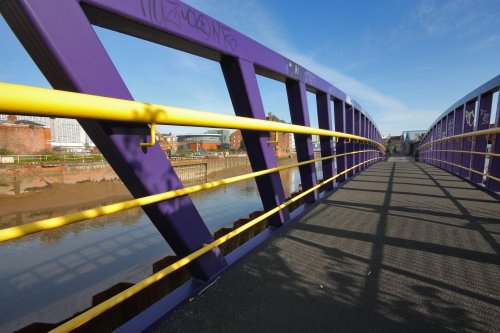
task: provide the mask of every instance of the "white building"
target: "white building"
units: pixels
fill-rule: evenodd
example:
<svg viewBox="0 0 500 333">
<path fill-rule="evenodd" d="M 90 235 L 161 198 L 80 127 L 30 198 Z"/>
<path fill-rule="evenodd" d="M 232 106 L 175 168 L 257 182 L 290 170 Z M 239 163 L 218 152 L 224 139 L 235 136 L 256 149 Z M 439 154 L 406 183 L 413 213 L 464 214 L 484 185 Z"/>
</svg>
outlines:
<svg viewBox="0 0 500 333">
<path fill-rule="evenodd" d="M 41 117 L 35 116 L 24 116 L 20 115 L 16 117 L 19 120 L 29 120 L 50 128 L 51 134 L 51 147 L 75 152 L 80 152 L 84 151 L 86 147 L 91 147 L 95 146 L 83 129 L 75 119 Z M 7 120 L 7 115 L 0 114 L 0 120 Z"/>
</svg>

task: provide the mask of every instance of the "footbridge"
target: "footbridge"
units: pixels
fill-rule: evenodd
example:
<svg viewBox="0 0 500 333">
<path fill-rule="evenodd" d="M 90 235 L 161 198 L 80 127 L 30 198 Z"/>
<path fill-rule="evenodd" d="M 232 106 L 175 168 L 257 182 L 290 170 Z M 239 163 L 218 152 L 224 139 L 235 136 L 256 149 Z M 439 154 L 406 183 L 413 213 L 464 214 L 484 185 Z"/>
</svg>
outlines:
<svg viewBox="0 0 500 333">
<path fill-rule="evenodd" d="M 115 285 L 89 308 L 57 322 L 46 322 L 41 317 L 23 331 L 83 332 L 302 331 L 500 331 L 500 242 L 500 137 L 499 106 L 492 103 L 500 88 L 499 75 L 452 105 L 430 127 L 419 148 L 418 161 L 405 156 L 386 156 L 381 134 L 372 118 L 353 98 L 305 68 L 178 0 L 158 1 L 71 0 L 67 1 L 8 0 L 0 2 L 0 12 L 54 89 L 45 89 L 0 82 L 0 113 L 77 119 L 135 199 L 116 203 L 0 230 L 0 241 L 5 245 L 18 239 L 140 206 L 177 256 L 140 283 Z M 219 114 L 135 101 L 92 28 L 93 24 L 219 62 L 236 115 Z M 185 188 L 158 143 L 155 128 L 159 124 L 240 129 L 253 172 Z M 255 178 L 263 209 L 244 222 L 211 234 L 189 195 Z M 256 76 L 261 75 L 285 84 L 292 124 L 267 120 Z M 280 133 L 294 133 L 298 163 L 279 167 L 274 148 Z M 278 171 L 298 167 L 303 189 L 286 197 Z M 306 92 L 316 96 L 318 128 L 311 127 Z M 315 157 L 312 144 L 320 142 L 321 156 Z M 323 166 L 319 180 L 317 162 Z"/>
</svg>

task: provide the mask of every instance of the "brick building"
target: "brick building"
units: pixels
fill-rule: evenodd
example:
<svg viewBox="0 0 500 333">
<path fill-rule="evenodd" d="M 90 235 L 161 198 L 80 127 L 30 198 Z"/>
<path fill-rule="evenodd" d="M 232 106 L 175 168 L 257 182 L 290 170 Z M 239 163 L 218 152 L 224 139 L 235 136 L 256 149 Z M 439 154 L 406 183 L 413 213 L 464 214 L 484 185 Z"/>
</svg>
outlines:
<svg viewBox="0 0 500 333">
<path fill-rule="evenodd" d="M 242 140 L 242 135 L 240 130 L 237 130 L 230 134 L 230 138 L 229 149 L 232 150 L 236 150 L 234 151 L 240 150 Z"/>
<path fill-rule="evenodd" d="M 41 125 L 30 121 L 18 121 L 15 116 L 9 116 L 6 121 L 0 121 L 0 149 L 13 154 L 38 154 L 51 148 L 51 135 L 50 128 Z"/>
<path fill-rule="evenodd" d="M 288 133 L 284 133 L 278 132 L 278 139 L 276 143 L 270 143 L 273 147 L 273 149 L 277 158 L 288 157 L 291 153 L 292 134 Z M 237 130 L 230 134 L 230 150 L 236 151 L 240 150 L 241 144 L 243 140 L 242 139 L 241 130 Z M 270 135 L 269 141 L 272 142 L 276 140 L 276 133 L 272 132 Z"/>
</svg>

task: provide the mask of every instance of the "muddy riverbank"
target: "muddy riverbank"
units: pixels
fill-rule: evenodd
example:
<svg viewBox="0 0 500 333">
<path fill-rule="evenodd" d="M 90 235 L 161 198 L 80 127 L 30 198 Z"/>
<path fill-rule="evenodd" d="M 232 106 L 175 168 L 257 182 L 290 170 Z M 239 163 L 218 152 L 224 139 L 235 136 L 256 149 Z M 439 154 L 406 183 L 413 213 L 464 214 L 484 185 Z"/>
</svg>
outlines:
<svg viewBox="0 0 500 333">
<path fill-rule="evenodd" d="M 92 168 L 77 168 L 69 172 L 62 169 L 55 170 L 38 167 L 17 168 L 16 174 L 30 179 L 31 184 L 39 184 L 35 189 L 16 194 L 0 194 L 0 210 L 2 214 L 0 221 L 0 228 L 6 228 L 56 216 L 96 207 L 106 204 L 132 199 L 131 194 L 109 166 L 105 168 L 100 167 Z M 211 181 L 248 173 L 252 168 L 248 165 L 240 165 L 207 174 L 207 180 Z M 297 161 L 294 159 L 280 160 L 280 165 L 288 165 Z M 36 176 L 35 173 L 41 170 L 45 172 Z M 75 175 L 78 170 L 83 174 Z M 202 184 L 204 178 L 197 182 Z"/>
</svg>

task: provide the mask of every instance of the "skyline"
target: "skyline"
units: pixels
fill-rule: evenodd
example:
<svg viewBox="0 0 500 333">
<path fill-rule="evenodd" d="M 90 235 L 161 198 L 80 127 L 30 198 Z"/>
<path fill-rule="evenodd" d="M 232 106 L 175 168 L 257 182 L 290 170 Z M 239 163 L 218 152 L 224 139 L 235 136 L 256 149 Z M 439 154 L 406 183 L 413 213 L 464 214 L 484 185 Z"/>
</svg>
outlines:
<svg viewBox="0 0 500 333">
<path fill-rule="evenodd" d="M 500 5 L 494 1 L 408 1 L 390 0 L 376 3 L 361 1 L 350 2 L 318 1 L 313 5 L 304 6 L 301 2 L 290 2 L 285 5 L 279 1 L 225 1 L 192 0 L 185 2 L 289 58 L 328 81 L 355 99 L 372 117 L 383 135 L 398 135 L 407 130 L 426 130 L 438 116 L 457 100 L 498 74 L 500 45 L 500 23 L 495 19 L 500 13 Z M 93 27 L 136 100 L 230 114 L 235 114 L 218 63 L 100 28 Z M 0 81 L 46 87 L 50 86 L 12 33 L 2 18 L 0 22 L 0 38 L 4 52 L 0 58 Z M 290 121 L 285 87 L 283 83 L 257 76 L 266 113 L 271 112 L 286 121 Z M 317 127 L 317 122 L 314 95 L 307 93 L 311 125 Z M 161 132 L 188 133 L 196 129 L 161 126 Z"/>
</svg>

